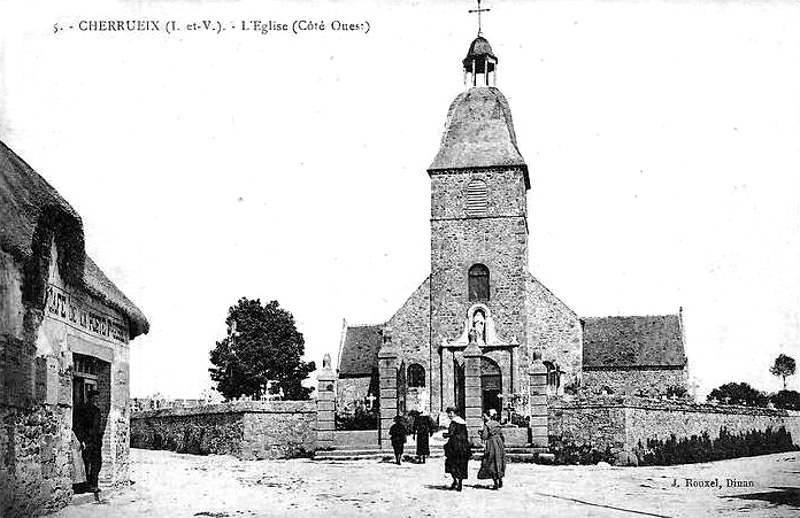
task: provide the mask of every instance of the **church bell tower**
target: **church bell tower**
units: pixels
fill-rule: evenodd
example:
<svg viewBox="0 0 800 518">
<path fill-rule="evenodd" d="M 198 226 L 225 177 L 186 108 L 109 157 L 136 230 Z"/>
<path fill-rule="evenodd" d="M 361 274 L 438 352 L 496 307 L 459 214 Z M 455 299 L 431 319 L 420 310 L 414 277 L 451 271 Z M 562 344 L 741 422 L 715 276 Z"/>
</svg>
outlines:
<svg viewBox="0 0 800 518">
<path fill-rule="evenodd" d="M 527 192 L 530 186 L 527 166 L 518 148 L 508 101 L 496 86 L 498 61 L 489 43 L 479 32 L 462 61 L 465 90 L 456 97 L 449 109 L 439 150 L 428 170 L 431 181 L 431 274 L 430 282 L 431 356 L 439 363 L 432 368 L 431 399 L 432 409 L 440 411 L 449 406 L 464 407 L 464 350 L 472 341 L 480 347 L 482 409 L 499 408 L 503 396 L 521 389 L 527 331 L 526 288 L 528 253 Z"/>
</svg>

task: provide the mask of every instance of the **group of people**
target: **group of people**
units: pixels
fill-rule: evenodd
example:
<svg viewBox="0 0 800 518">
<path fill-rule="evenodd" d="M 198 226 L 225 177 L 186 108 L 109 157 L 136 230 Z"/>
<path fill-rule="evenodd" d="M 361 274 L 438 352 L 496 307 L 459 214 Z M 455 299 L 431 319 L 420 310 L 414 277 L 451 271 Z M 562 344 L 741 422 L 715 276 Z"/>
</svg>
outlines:
<svg viewBox="0 0 800 518">
<path fill-rule="evenodd" d="M 413 411 L 410 415 L 411 422 L 407 424 L 405 418 L 399 415 L 395 417 L 394 424 L 390 427 L 389 432 L 390 440 L 394 451 L 396 464 L 401 464 L 401 460 L 404 452 L 404 448 L 408 431 L 410 430 L 416 442 L 416 453 L 417 461 L 421 463 L 425 463 L 427 458 L 430 454 L 429 440 L 435 431 L 436 426 L 430 416 Z"/>
<path fill-rule="evenodd" d="M 443 435 L 447 440 L 444 446 L 445 462 L 445 472 L 451 475 L 453 480 L 450 490 L 462 491 L 463 480 L 468 478 L 468 462 L 472 454 L 466 423 L 463 417 L 458 415 L 455 408 L 449 407 L 446 412 L 450 421 L 448 429 Z M 496 410 L 491 410 L 483 415 L 484 425 L 480 435 L 484 443 L 484 452 L 477 478 L 485 481 L 491 479 L 495 490 L 502 488 L 506 462 L 505 455 L 505 440 Z M 435 428 L 433 421 L 427 415 L 415 416 L 412 428 L 417 444 L 417 457 L 424 463 L 426 457 L 430 455 L 429 437 L 433 435 Z M 397 416 L 389 432 L 395 455 L 395 462 L 400 465 L 406 439 L 407 429 L 402 416 Z"/>
</svg>

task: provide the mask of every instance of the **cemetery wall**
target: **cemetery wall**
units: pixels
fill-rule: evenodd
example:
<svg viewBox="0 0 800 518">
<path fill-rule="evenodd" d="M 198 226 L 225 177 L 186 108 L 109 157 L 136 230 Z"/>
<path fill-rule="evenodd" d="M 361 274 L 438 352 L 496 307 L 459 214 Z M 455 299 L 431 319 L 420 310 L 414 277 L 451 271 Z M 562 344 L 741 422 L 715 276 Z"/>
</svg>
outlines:
<svg viewBox="0 0 800 518">
<path fill-rule="evenodd" d="M 316 407 L 314 401 L 278 401 L 256 402 L 241 401 L 196 407 L 151 410 L 134 413 L 131 418 L 131 446 L 137 448 L 171 450 L 181 453 L 204 454 L 228 454 L 244 460 L 286 458 L 309 455 L 313 453 L 316 443 Z"/>
<path fill-rule="evenodd" d="M 609 450 L 613 460 L 628 459 L 635 455 L 639 461 L 644 454 L 649 440 L 689 439 L 693 436 L 701 437 L 705 432 L 712 441 L 720 437 L 720 433 L 723 428 L 733 435 L 757 432 L 776 431 L 782 427 L 790 434 L 794 445 L 800 447 L 800 412 L 740 406 L 703 404 L 676 400 L 658 400 L 629 396 L 608 396 L 569 400 L 562 398 L 550 398 L 548 419 L 551 449 L 571 449 L 589 448 L 602 452 Z"/>
</svg>

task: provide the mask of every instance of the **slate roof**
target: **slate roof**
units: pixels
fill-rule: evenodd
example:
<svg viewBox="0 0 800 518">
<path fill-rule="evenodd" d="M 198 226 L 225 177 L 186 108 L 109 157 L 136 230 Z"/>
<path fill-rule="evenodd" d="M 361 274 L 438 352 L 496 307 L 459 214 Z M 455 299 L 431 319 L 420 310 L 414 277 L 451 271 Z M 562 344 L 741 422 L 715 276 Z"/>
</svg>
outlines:
<svg viewBox="0 0 800 518">
<path fill-rule="evenodd" d="M 469 60 L 477 56 L 484 56 L 488 55 L 494 58 L 496 57 L 493 53 L 491 46 L 487 40 L 481 36 L 477 36 L 471 43 L 467 55 L 464 60 L 465 61 Z"/>
<path fill-rule="evenodd" d="M 428 170 L 429 173 L 442 170 L 471 168 L 520 167 L 524 171 L 526 186 L 530 188 L 527 166 L 518 148 L 510 108 L 506 99 L 496 87 L 473 87 L 459 94 L 450 106 L 439 150 Z"/>
<path fill-rule="evenodd" d="M 686 357 L 684 347 L 682 324 L 680 315 L 664 315 L 662 316 L 638 316 L 590 318 L 582 318 L 583 330 L 583 366 L 586 370 L 608 368 L 643 367 L 657 367 L 674 368 L 686 366 Z"/>
<path fill-rule="evenodd" d="M 365 377 L 371 376 L 373 369 L 378 365 L 378 354 L 382 341 L 380 330 L 384 325 L 349 326 L 346 328 L 341 349 L 338 368 L 340 378 Z"/>
<path fill-rule="evenodd" d="M 50 214 L 65 228 L 70 230 L 71 251 L 75 255 L 67 263 L 76 270 L 70 274 L 92 295 L 126 315 L 130 322 L 130 338 L 149 332 L 149 323 L 141 311 L 122 293 L 85 252 L 82 222 L 78 214 L 57 191 L 0 140 L 0 248 L 15 257 L 20 263 L 25 264 L 33 254 L 34 234 L 37 225 L 44 214 Z"/>
</svg>

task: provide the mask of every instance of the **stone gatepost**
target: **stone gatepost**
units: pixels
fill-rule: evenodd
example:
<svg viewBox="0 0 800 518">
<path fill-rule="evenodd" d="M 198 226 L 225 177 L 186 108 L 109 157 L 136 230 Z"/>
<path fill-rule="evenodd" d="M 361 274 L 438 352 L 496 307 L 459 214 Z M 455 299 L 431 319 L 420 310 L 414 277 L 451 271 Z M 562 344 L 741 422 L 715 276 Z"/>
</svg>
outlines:
<svg viewBox="0 0 800 518">
<path fill-rule="evenodd" d="M 531 440 L 531 446 L 539 448 L 546 448 L 549 446 L 548 441 L 548 425 L 547 388 L 547 370 L 542 361 L 537 359 L 532 362 L 528 371 L 529 379 L 530 408 L 531 410 L 530 418 Z"/>
<path fill-rule="evenodd" d="M 334 383 L 336 379 L 336 375 L 333 371 L 331 365 L 330 355 L 325 354 L 323 361 L 323 368 L 317 378 L 318 383 L 317 392 L 317 416 L 316 420 L 317 428 L 317 449 L 329 449 L 333 448 L 334 441 L 335 421 L 335 398 Z"/>
<path fill-rule="evenodd" d="M 464 370 L 465 374 L 465 409 L 464 409 L 466 424 L 470 437 L 470 441 L 474 444 L 480 444 L 480 439 L 479 435 L 483 425 L 482 416 L 481 369 L 481 361 L 482 351 L 475 341 L 471 340 L 470 344 L 466 348 L 463 353 L 465 366 Z"/>
<path fill-rule="evenodd" d="M 383 343 L 378 355 L 380 392 L 380 434 L 379 441 L 382 448 L 391 448 L 389 437 L 389 429 L 392 425 L 397 413 L 397 366 L 398 350 L 393 346 L 391 334 L 387 331 L 384 331 L 383 338 Z"/>
</svg>

